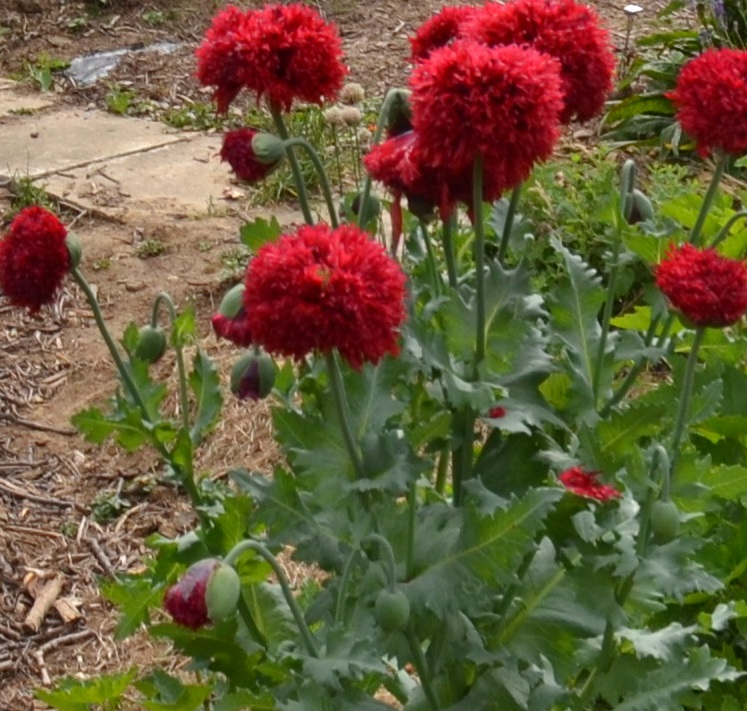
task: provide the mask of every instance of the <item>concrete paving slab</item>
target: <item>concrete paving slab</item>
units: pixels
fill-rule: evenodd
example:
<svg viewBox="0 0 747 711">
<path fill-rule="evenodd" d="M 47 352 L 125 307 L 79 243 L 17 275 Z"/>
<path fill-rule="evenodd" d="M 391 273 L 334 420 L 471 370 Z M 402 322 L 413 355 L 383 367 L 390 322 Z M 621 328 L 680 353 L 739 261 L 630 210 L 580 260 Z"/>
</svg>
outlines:
<svg viewBox="0 0 747 711">
<path fill-rule="evenodd" d="M 13 90 L 18 88 L 18 82 L 10 79 L 0 77 L 0 91 Z"/>
<path fill-rule="evenodd" d="M 23 114 L 36 111 L 53 106 L 54 102 L 53 98 L 45 98 L 45 95 L 39 94 L 21 94 L 11 90 L 5 91 L 0 86 L 0 117 L 16 114 Z M 0 132 L 4 128 L 0 127 Z"/>
<path fill-rule="evenodd" d="M 179 142 L 185 140 L 185 134 L 169 133 L 163 124 L 140 119 L 118 117 L 101 111 L 65 109 L 36 115 L 10 118 L 0 123 L 0 181 L 16 174 L 37 178 L 61 171 L 67 171 L 99 161 L 132 154 Z"/>
<path fill-rule="evenodd" d="M 46 176 L 43 181 L 47 191 L 80 207 L 104 214 L 116 219 L 126 219 L 128 214 L 146 211 L 158 211 L 164 214 L 195 215 L 206 215 L 211 205 L 215 209 L 226 191 L 231 190 L 229 168 L 214 156 L 220 150 L 221 136 L 184 134 L 181 142 L 127 155 L 94 162 L 84 167 Z"/>
</svg>

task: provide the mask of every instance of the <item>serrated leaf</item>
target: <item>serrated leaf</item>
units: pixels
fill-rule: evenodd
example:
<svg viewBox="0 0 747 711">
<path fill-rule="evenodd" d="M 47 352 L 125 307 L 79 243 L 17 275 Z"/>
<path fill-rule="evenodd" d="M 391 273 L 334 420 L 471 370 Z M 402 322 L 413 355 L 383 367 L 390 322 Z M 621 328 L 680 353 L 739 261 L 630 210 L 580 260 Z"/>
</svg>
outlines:
<svg viewBox="0 0 747 711">
<path fill-rule="evenodd" d="M 299 634 L 292 615 L 279 585 L 262 582 L 244 587 L 243 595 L 247 605 L 258 629 L 266 641 L 270 653 L 275 653 L 286 641 L 297 639 Z"/>
<path fill-rule="evenodd" d="M 171 346 L 175 348 L 182 348 L 193 341 L 196 331 L 196 325 L 194 308 L 190 304 L 180 313 L 172 324 L 170 339 Z"/>
<path fill-rule="evenodd" d="M 149 623 L 151 608 L 160 606 L 164 592 L 163 586 L 154 586 L 152 581 L 146 578 L 129 577 L 117 582 L 105 583 L 102 588 L 102 593 L 105 598 L 117 606 L 120 612 L 120 616 L 115 633 L 115 639 L 120 640 L 134 634 L 141 625 Z"/>
<path fill-rule="evenodd" d="M 259 694 L 243 689 L 237 691 L 227 692 L 214 702 L 213 711 L 247 711 L 248 708 L 254 711 L 274 711 L 278 708 L 277 703 L 274 698 L 267 694 Z"/>
<path fill-rule="evenodd" d="M 137 682 L 136 687 L 146 697 L 139 702 L 143 708 L 149 711 L 198 711 L 205 700 L 212 694 L 212 688 L 208 685 L 201 684 L 195 685 L 184 684 L 178 679 L 155 667 L 149 676 Z"/>
<path fill-rule="evenodd" d="M 264 245 L 277 239 L 282 233 L 282 227 L 274 214 L 269 220 L 259 217 L 252 221 L 244 223 L 240 229 L 240 241 L 254 252 Z"/>
<path fill-rule="evenodd" d="M 202 350 L 198 349 L 193 362 L 193 369 L 189 376 L 190 386 L 195 396 L 197 409 L 190 435 L 192 442 L 198 444 L 206 433 L 214 426 L 221 411 L 223 400 L 217 368 L 212 360 Z"/>
<path fill-rule="evenodd" d="M 89 711 L 93 705 L 101 705 L 108 709 L 118 708 L 125 692 L 136 676 L 137 670 L 131 669 L 123 673 L 99 675 L 92 679 L 83 681 L 71 678 L 67 678 L 58 683 L 58 688 L 52 691 L 42 690 L 37 690 L 36 694 L 38 698 L 59 711 Z"/>
<path fill-rule="evenodd" d="M 677 657 L 653 669 L 649 663 L 635 662 L 623 658 L 612 666 L 608 674 L 602 675 L 595 680 L 595 685 L 616 711 L 679 711 L 684 708 L 682 701 L 691 691 L 706 691 L 713 681 L 732 681 L 744 675 L 729 667 L 726 660 L 712 657 L 706 645 L 693 650 L 689 657 Z M 614 695 L 608 692 L 612 687 L 615 691 Z M 614 678 L 614 684 L 608 683 Z"/>
<path fill-rule="evenodd" d="M 693 638 L 697 626 L 684 627 L 680 624 L 675 622 L 662 629 L 656 630 L 622 628 L 617 633 L 618 637 L 631 643 L 638 657 L 652 657 L 658 660 L 667 662 L 682 657 L 684 644 L 688 640 Z"/>
<path fill-rule="evenodd" d="M 446 527 L 428 532 L 427 550 L 441 554 L 423 569 L 421 560 L 425 551 L 419 548 L 415 551 L 417 576 L 407 584 L 409 598 L 433 610 L 436 615 L 445 614 L 456 606 L 467 605 L 459 609 L 468 609 L 475 604 L 475 591 L 481 585 L 495 585 L 498 581 L 506 584 L 515 582 L 515 570 L 525 554 L 535 547 L 534 538 L 545 517 L 562 495 L 561 489 L 533 488 L 524 497 L 509 502 L 494 495 L 478 483 L 471 481 L 468 487 L 469 495 L 458 537 L 452 541 L 452 527 Z"/>
<path fill-rule="evenodd" d="M 576 409 L 585 421 L 595 413 L 594 395 L 592 389 L 601 334 L 601 327 L 598 321 L 598 314 L 605 300 L 605 291 L 602 287 L 600 275 L 583 261 L 581 257 L 570 252 L 556 239 L 552 239 L 552 245 L 563 257 L 566 265 L 567 275 L 551 292 L 551 321 L 554 333 L 565 347 L 569 366 L 566 371 L 573 382 L 572 394 Z"/>
</svg>

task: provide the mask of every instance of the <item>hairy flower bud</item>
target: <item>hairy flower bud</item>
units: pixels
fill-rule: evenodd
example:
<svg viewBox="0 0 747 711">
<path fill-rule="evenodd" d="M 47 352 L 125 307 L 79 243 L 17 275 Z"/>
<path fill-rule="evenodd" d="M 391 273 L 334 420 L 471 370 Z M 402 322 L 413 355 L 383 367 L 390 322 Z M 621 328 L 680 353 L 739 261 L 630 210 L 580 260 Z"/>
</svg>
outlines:
<svg viewBox="0 0 747 711">
<path fill-rule="evenodd" d="M 245 310 L 243 304 L 243 297 L 245 289 L 244 283 L 239 283 L 233 287 L 226 293 L 221 302 L 218 313 L 212 317 L 211 322 L 216 335 L 229 341 L 241 347 L 249 347 L 252 343 L 252 334 L 248 327 Z"/>
<path fill-rule="evenodd" d="M 150 364 L 154 363 L 159 360 L 165 354 L 167 343 L 165 334 L 161 326 L 156 326 L 146 325 L 139 329 L 137 343 L 135 347 L 134 354 L 136 358 Z"/>
<path fill-rule="evenodd" d="M 262 132 L 254 135 L 252 139 L 252 148 L 257 159 L 261 162 L 273 166 L 281 161 L 285 156 L 285 150 L 283 140 L 272 134 Z"/>
<path fill-rule="evenodd" d="M 274 385 L 277 369 L 273 360 L 269 355 L 263 354 L 258 355 L 251 352 L 243 355 L 236 363 L 232 369 L 230 379 L 230 385 L 232 393 L 242 400 L 249 399 L 256 401 L 264 398 L 271 392 Z"/>
<path fill-rule="evenodd" d="M 278 138 L 270 134 L 262 133 L 250 128 L 242 128 L 230 131 L 224 135 L 222 147 L 220 153 L 221 159 L 229 163 L 237 178 L 248 183 L 256 183 L 263 179 L 273 171 L 280 163 L 284 155 L 283 142 Z"/>
<path fill-rule="evenodd" d="M 81 261 L 83 252 L 81 243 L 78 237 L 72 233 L 68 233 L 66 237 L 65 242 L 68 251 L 70 262 L 69 269 L 73 269 L 78 267 Z"/>
<path fill-rule="evenodd" d="M 229 616 L 236 608 L 240 593 L 240 581 L 234 569 L 215 558 L 202 559 L 189 567 L 183 576 L 167 590 L 164 599 L 164 607 L 177 623 L 192 629 L 197 629 L 206 625 L 210 622 L 217 622 Z"/>
</svg>

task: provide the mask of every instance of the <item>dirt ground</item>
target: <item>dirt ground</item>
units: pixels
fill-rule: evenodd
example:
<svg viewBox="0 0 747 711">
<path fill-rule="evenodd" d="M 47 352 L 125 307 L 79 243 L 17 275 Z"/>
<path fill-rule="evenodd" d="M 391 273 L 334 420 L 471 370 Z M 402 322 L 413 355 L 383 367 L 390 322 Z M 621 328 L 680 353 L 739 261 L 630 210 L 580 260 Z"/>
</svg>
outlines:
<svg viewBox="0 0 747 711">
<path fill-rule="evenodd" d="M 121 671 L 143 662 L 173 668 L 182 662 L 164 647 L 154 647 L 143 634 L 118 644 L 112 640 L 117 615 L 99 594 L 99 580 L 137 570 L 147 552 L 143 539 L 155 532 L 174 537 L 194 525 L 188 506 L 174 489 L 160 481 L 149 456 L 124 454 L 115 446 L 91 447 L 70 426 L 70 415 L 90 405 L 102 405 L 115 387 L 114 371 L 81 293 L 69 282 L 55 305 L 33 318 L 0 300 L 0 711 L 21 711 L 46 707 L 34 699 L 34 690 L 67 675 L 85 678 L 96 673 Z M 0 76 L 31 79 L 29 68 L 98 51 L 149 45 L 161 41 L 184 43 L 173 55 L 136 54 L 106 80 L 85 89 L 54 73 L 52 89 L 63 102 L 106 108 L 105 96 L 114 82 L 169 108 L 209 98 L 193 79 L 193 52 L 220 2 L 203 0 L 88 0 L 87 4 L 62 0 L 1 0 L 0 5 Z M 237 351 L 219 342 L 210 334 L 209 319 L 230 281 L 221 254 L 237 242 L 238 218 L 231 215 L 177 223 L 153 213 L 136 225 L 121 225 L 84 212 L 71 212 L 64 215 L 84 244 L 83 270 L 95 284 L 115 337 L 131 319 L 143 324 L 148 318 L 153 297 L 165 287 L 180 306 L 191 302 L 196 308 L 200 345 L 219 361 L 224 380 Z M 446 3 L 441 0 L 318 0 L 317 8 L 340 26 L 352 80 L 361 82 L 371 96 L 381 95 L 388 85 L 404 83 L 409 34 L 427 17 Z M 275 453 L 266 405 L 228 401 L 222 423 L 202 451 L 199 469 L 219 478 L 236 465 L 269 472 Z M 36 627 L 27 620 L 36 592 L 59 581 L 58 603 Z M 623 46 L 624 24 L 621 6 L 607 4 L 598 6 L 614 27 L 616 44 Z M 137 255 L 137 245 L 146 237 L 159 239 L 167 250 L 146 260 Z M 0 229 L 6 224 L 12 194 L 0 187 Z M 172 361 L 157 366 L 166 378 L 173 369 Z"/>
</svg>

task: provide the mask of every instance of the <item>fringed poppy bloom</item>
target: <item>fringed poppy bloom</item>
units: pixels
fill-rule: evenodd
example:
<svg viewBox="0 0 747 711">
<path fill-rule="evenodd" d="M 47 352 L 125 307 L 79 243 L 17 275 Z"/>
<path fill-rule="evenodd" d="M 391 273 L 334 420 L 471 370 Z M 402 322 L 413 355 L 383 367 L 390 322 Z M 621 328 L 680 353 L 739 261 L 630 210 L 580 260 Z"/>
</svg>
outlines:
<svg viewBox="0 0 747 711">
<path fill-rule="evenodd" d="M 492 201 L 527 178 L 536 162 L 550 157 L 559 135 L 559 115 L 563 105 L 558 61 L 533 49 L 513 45 L 491 48 L 473 41 L 461 40 L 431 53 L 429 57 L 415 67 L 411 76 L 413 120 L 423 164 L 448 177 L 444 182 L 448 194 L 439 201 L 443 205 L 462 199 L 470 203 L 472 166 L 480 153 L 484 160 L 484 200 Z"/>
<path fill-rule="evenodd" d="M 472 18 L 477 12 L 475 7 L 461 5 L 459 6 L 447 6 L 427 20 L 418 29 L 414 37 L 410 39 L 412 60 L 416 62 L 425 59 L 433 50 L 438 49 L 461 37 L 463 28 L 466 22 Z"/>
<path fill-rule="evenodd" d="M 341 41 L 334 25 L 326 23 L 315 10 L 301 3 L 292 3 L 287 5 L 269 4 L 258 10 L 248 10 L 245 14 L 233 7 L 229 7 L 218 13 L 197 52 L 198 66 L 197 75 L 202 84 L 216 86 L 215 96 L 219 111 L 225 111 L 242 87 L 254 92 L 260 100 L 264 95 L 274 109 L 289 111 L 294 100 L 320 104 L 326 99 L 334 99 L 341 87 L 347 70 L 341 61 Z"/>
<path fill-rule="evenodd" d="M 560 474 L 559 479 L 566 489 L 577 495 L 595 499 L 602 502 L 605 502 L 620 496 L 621 492 L 615 488 L 610 486 L 600 484 L 597 480 L 598 472 L 585 472 L 582 467 L 578 466 L 567 470 Z"/>
<path fill-rule="evenodd" d="M 239 313 L 233 317 L 228 317 L 219 313 L 214 315 L 211 320 L 211 323 L 215 332 L 218 337 L 225 339 L 240 347 L 247 348 L 253 343 L 252 335 L 248 326 L 245 309 L 241 309 Z"/>
<path fill-rule="evenodd" d="M 706 157 L 715 149 L 719 149 L 730 155 L 739 156 L 747 154 L 747 51 L 728 49 L 711 49 L 685 64 L 678 77 L 675 90 L 667 95 L 674 103 L 677 109 L 677 117 L 684 131 L 696 141 L 698 154 Z"/>
<path fill-rule="evenodd" d="M 312 352 L 330 353 L 335 347 L 353 368 L 360 369 L 364 362 L 377 363 L 385 354 L 398 354 L 398 330 L 404 318 L 405 277 L 397 262 L 390 258 L 382 247 L 356 226 L 346 225 L 336 229 L 320 224 L 300 227 L 296 233 L 283 235 L 276 242 L 263 246 L 248 265 L 245 282 L 244 304 L 250 329 L 256 343 L 265 347 L 269 352 L 301 359 Z"/>
<path fill-rule="evenodd" d="M 269 136 L 250 128 L 241 128 L 227 132 L 224 136 L 220 155 L 222 160 L 228 162 L 234 172 L 239 179 L 248 183 L 256 183 L 263 179 L 277 167 L 283 156 L 282 141 L 276 139 L 280 147 L 280 152 L 276 155 L 269 157 L 258 154 L 255 148 L 255 139 Z"/>
<path fill-rule="evenodd" d="M 215 86 L 214 98 L 219 113 L 224 113 L 245 85 L 245 76 L 249 66 L 245 56 L 246 42 L 242 32 L 248 15 L 230 4 L 214 16 L 211 26 L 207 31 L 201 44 L 196 51 L 197 65 L 197 78 L 203 86 Z"/>
<path fill-rule="evenodd" d="M 685 244 L 679 247 L 671 247 L 666 257 L 658 266 L 655 273 L 657 285 L 675 308 L 695 326 L 720 328 L 734 324 L 747 312 L 747 268 L 743 261 L 731 259 L 721 256 L 712 248 L 701 250 L 690 244 Z"/>
<path fill-rule="evenodd" d="M 36 205 L 21 210 L 11 223 L 8 234 L 0 241 L 0 288 L 13 305 L 27 308 L 36 313 L 41 306 L 52 302 L 61 286 L 65 275 L 70 267 L 70 257 L 66 243 L 67 231 L 58 218 L 47 210 Z"/>
<path fill-rule="evenodd" d="M 517 0 L 504 4 L 490 2 L 481 8 L 463 28 L 463 32 L 472 39 L 494 46 L 514 44 L 528 46 L 557 58 L 561 65 L 561 76 L 564 95 L 564 105 L 560 117 L 562 123 L 569 123 L 574 117 L 583 122 L 596 115 L 603 109 L 606 98 L 612 88 L 612 78 L 616 62 L 608 32 L 600 26 L 598 16 L 594 10 L 573 0 Z"/>
</svg>

